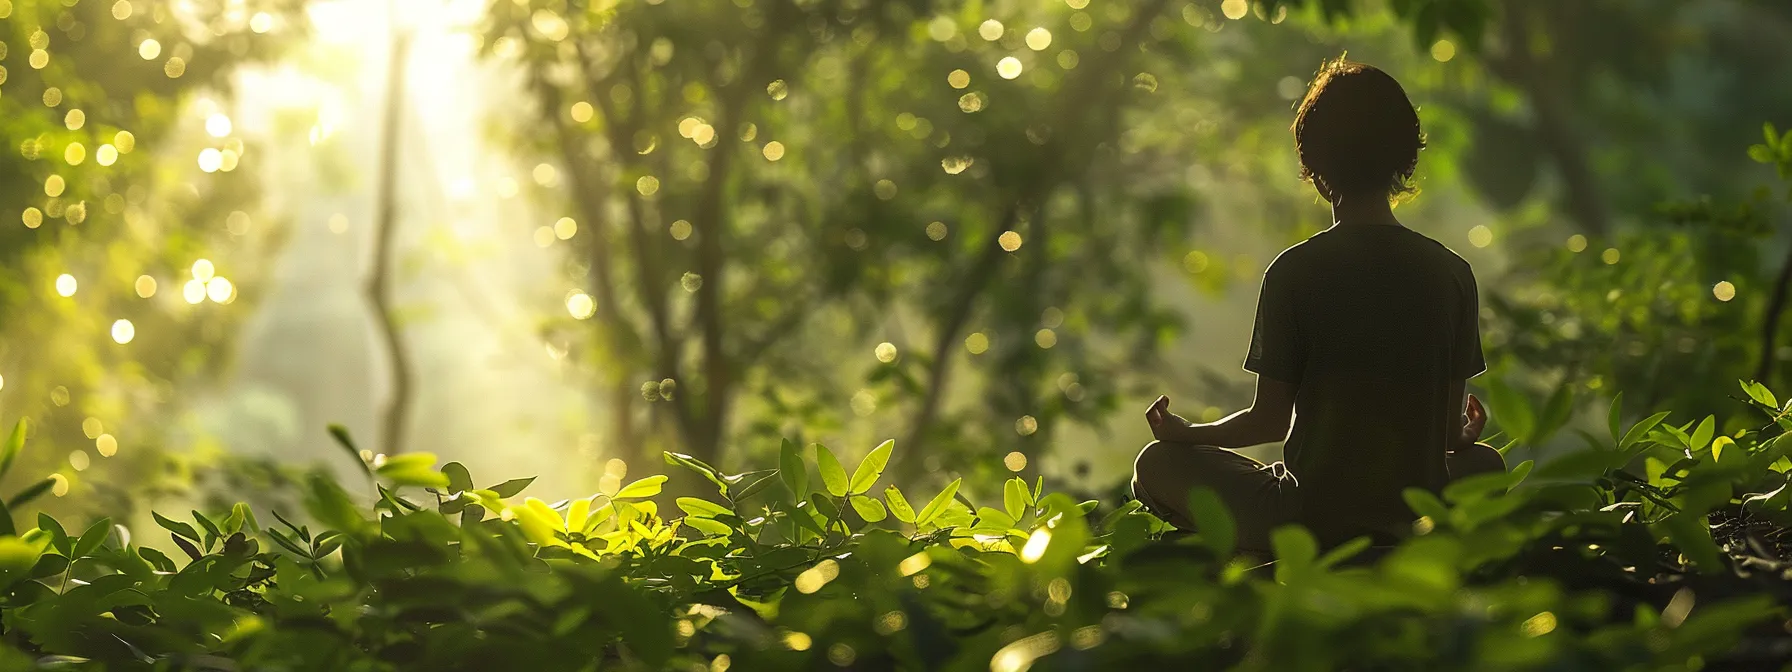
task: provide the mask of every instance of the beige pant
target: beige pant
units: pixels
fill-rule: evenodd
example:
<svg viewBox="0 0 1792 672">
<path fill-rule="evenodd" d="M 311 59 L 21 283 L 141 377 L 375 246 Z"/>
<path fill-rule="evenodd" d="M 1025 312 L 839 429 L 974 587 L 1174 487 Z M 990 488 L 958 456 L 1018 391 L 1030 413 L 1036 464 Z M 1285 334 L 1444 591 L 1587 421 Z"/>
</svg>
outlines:
<svg viewBox="0 0 1792 672">
<path fill-rule="evenodd" d="M 1212 488 L 1229 509 L 1236 522 L 1238 547 L 1242 551 L 1264 555 L 1270 550 L 1269 531 L 1295 520 L 1299 504 L 1296 480 L 1280 461 L 1267 465 L 1232 450 L 1210 446 L 1175 444 L 1153 441 L 1142 450 L 1136 461 L 1132 487 L 1135 497 L 1151 512 L 1180 529 L 1193 530 L 1195 526 L 1188 510 L 1188 492 L 1197 485 Z M 1450 452 L 1445 463 L 1452 480 L 1482 473 L 1505 471 L 1504 459 L 1494 447 L 1478 442 L 1468 449 Z"/>
</svg>

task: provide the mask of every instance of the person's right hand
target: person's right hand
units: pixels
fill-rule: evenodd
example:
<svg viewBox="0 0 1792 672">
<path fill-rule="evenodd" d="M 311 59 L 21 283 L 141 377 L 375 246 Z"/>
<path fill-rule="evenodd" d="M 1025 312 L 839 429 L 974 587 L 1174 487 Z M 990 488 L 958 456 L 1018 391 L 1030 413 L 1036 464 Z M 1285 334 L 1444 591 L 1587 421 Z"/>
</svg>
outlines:
<svg viewBox="0 0 1792 672">
<path fill-rule="evenodd" d="M 1186 431 L 1193 424 L 1168 410 L 1169 400 L 1167 396 L 1160 396 L 1147 410 L 1145 415 L 1153 435 L 1157 440 L 1167 442 L 1183 442 L 1186 438 Z"/>
<path fill-rule="evenodd" d="M 1478 442 L 1487 422 L 1488 416 L 1486 411 L 1480 400 L 1471 393 L 1467 398 L 1467 404 L 1458 441 L 1460 446 L 1467 446 Z"/>
</svg>

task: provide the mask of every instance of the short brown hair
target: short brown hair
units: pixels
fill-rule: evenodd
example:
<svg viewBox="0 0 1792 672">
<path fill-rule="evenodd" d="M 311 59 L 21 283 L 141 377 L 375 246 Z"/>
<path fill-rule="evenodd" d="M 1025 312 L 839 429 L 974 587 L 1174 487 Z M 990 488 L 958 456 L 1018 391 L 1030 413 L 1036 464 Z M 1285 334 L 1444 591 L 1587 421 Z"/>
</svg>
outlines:
<svg viewBox="0 0 1792 672">
<path fill-rule="evenodd" d="M 1312 182 L 1323 197 L 1332 202 L 1339 195 L 1383 192 L 1389 198 L 1416 191 L 1411 181 L 1425 138 L 1415 109 L 1398 81 L 1376 67 L 1340 58 L 1323 63 L 1300 105 L 1292 128 L 1301 165 L 1301 177 Z"/>
</svg>

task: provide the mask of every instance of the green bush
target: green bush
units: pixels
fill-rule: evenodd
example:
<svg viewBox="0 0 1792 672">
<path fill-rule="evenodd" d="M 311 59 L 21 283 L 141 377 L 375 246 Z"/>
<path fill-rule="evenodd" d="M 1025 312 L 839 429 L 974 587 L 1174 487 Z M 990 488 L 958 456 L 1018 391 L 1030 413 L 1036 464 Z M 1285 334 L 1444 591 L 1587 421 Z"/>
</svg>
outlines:
<svg viewBox="0 0 1792 672">
<path fill-rule="evenodd" d="M 783 446 L 779 468 L 730 475 L 678 453 L 665 458 L 714 487 L 714 498 L 675 498 L 682 516 L 659 508 L 666 476 L 654 475 L 587 498 L 555 503 L 521 495 L 528 478 L 479 488 L 463 466 L 418 453 L 364 462 L 369 504 L 321 474 L 304 485 L 308 525 L 271 510 L 272 526 L 241 504 L 222 514 L 155 518 L 184 557 L 170 558 L 104 519 L 72 534 L 48 515 L 16 535 L 10 515 L 0 517 L 0 612 L 6 668 L 130 669 L 964 669 L 1118 669 L 1131 663 L 1178 669 L 1667 669 L 1755 665 L 1787 659 L 1785 555 L 1768 547 L 1788 516 L 1788 411 L 1763 387 L 1745 383 L 1746 402 L 1766 413 L 1761 429 L 1715 437 L 1710 418 L 1672 426 L 1663 412 L 1623 428 L 1614 402 L 1610 438 L 1545 464 L 1457 482 L 1438 497 L 1418 490 L 1407 495 L 1419 517 L 1412 537 L 1392 549 L 1358 542 L 1323 550 L 1298 526 L 1276 531 L 1273 563 L 1235 556 L 1231 517 L 1208 491 L 1193 493 L 1201 533 L 1176 532 L 1131 502 L 1108 510 L 1013 478 L 987 506 L 974 505 L 957 483 L 912 501 L 895 486 L 878 487 L 893 446 L 886 441 L 849 472 L 826 447 Z M 2 474 L 24 446 L 23 421 L 0 454 Z M 28 491 L 7 501 L 15 509 L 36 495 Z"/>
</svg>

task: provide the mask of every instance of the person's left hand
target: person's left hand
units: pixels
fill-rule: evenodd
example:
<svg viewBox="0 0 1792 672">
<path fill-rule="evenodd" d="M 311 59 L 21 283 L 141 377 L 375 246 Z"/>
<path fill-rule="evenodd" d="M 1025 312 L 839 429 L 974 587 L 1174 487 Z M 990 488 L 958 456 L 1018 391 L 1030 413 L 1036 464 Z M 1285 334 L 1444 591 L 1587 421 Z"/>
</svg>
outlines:
<svg viewBox="0 0 1792 672">
<path fill-rule="evenodd" d="M 1192 423 L 1168 410 L 1170 400 L 1165 396 L 1160 396 L 1147 410 L 1145 415 L 1153 435 L 1157 440 L 1165 442 L 1183 442 L 1187 439 L 1186 433 Z"/>
</svg>

